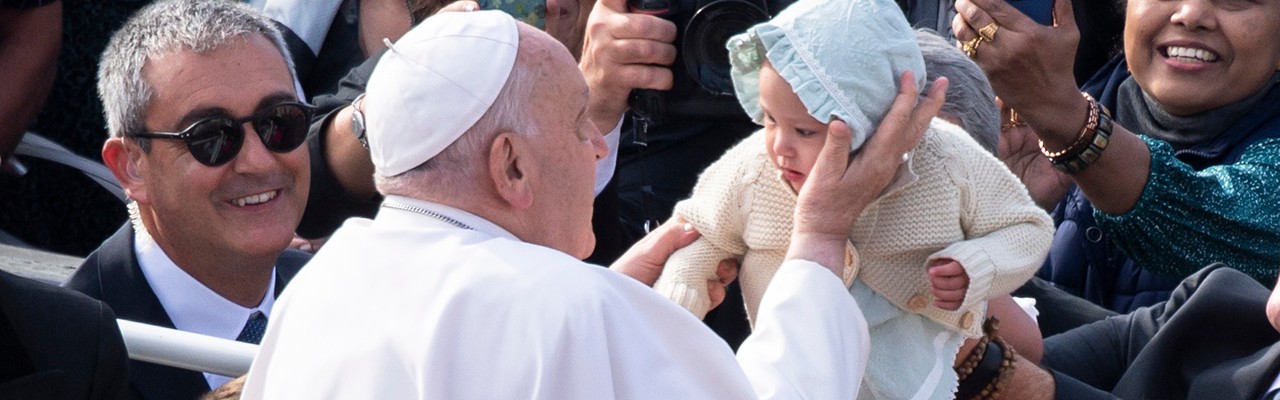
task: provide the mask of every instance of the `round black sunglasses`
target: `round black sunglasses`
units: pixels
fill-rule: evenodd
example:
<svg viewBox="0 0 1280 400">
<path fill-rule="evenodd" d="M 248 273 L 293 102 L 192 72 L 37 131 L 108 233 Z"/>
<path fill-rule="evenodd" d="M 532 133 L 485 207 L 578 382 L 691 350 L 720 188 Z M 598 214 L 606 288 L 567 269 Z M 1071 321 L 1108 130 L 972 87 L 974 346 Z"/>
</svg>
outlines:
<svg viewBox="0 0 1280 400">
<path fill-rule="evenodd" d="M 291 102 L 273 105 L 245 118 L 237 119 L 223 115 L 213 116 L 201 119 L 179 132 L 141 132 L 130 135 L 139 138 L 181 140 L 185 142 L 189 151 L 196 160 L 202 164 L 212 167 L 223 165 L 236 157 L 244 141 L 245 131 L 243 125 L 247 122 L 251 123 L 254 129 L 267 149 L 277 153 L 285 153 L 295 150 L 306 141 L 314 107 L 301 103 Z"/>
</svg>

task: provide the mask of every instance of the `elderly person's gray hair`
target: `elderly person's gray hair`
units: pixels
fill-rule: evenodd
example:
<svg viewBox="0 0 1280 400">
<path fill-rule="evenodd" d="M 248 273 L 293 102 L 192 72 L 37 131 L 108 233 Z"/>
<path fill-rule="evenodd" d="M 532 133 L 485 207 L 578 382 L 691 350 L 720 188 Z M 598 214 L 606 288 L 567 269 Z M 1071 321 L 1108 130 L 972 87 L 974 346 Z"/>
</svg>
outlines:
<svg viewBox="0 0 1280 400">
<path fill-rule="evenodd" d="M 973 137 L 982 147 L 995 154 L 997 149 L 1000 132 L 1000 111 L 995 102 L 995 95 L 988 79 L 980 67 L 958 49 L 933 31 L 928 29 L 916 29 L 916 37 L 926 65 L 927 80 L 930 84 L 939 77 L 947 77 L 950 83 L 941 112 L 948 114 L 960 120 L 959 125 Z"/>
<path fill-rule="evenodd" d="M 248 5 L 226 0 L 165 0 L 149 5 L 130 18 L 111 39 L 101 58 L 98 74 L 98 93 L 103 105 L 110 137 L 120 137 L 145 130 L 145 110 L 154 93 L 153 87 L 142 77 L 142 70 L 148 60 L 171 51 L 189 50 L 204 54 L 246 35 L 260 34 L 272 42 L 279 51 L 291 75 L 296 79 L 293 63 L 281 34 L 269 19 Z M 143 150 L 149 150 L 148 140 L 136 139 Z"/>
<path fill-rule="evenodd" d="M 521 26 L 520 44 L 515 64 L 495 100 L 488 110 L 461 136 L 437 155 L 417 166 L 400 174 L 388 178 L 374 173 L 375 185 L 380 193 L 421 197 L 425 197 L 423 182 L 432 182 L 432 186 L 442 188 L 458 188 L 472 185 L 477 174 L 484 172 L 484 165 L 478 162 L 481 156 L 488 154 L 488 147 L 499 133 L 510 132 L 525 136 L 533 136 L 536 119 L 531 110 L 535 103 L 539 68 L 535 63 L 524 45 L 526 38 L 524 32 L 525 27 Z"/>
</svg>

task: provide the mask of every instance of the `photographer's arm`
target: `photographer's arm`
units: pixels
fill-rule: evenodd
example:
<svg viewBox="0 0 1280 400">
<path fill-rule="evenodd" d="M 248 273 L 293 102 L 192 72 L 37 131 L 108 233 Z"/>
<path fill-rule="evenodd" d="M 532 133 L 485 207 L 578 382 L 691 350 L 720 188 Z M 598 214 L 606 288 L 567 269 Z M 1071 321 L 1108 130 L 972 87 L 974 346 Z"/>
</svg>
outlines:
<svg viewBox="0 0 1280 400">
<path fill-rule="evenodd" d="M 674 60 L 677 52 L 672 44 L 676 35 L 676 28 L 673 23 L 652 15 L 629 13 L 626 0 L 599 0 L 589 18 L 579 67 L 586 79 L 590 90 L 589 112 L 592 121 L 602 133 L 613 131 L 628 108 L 627 100 L 631 90 L 636 88 L 666 90 L 672 86 L 672 73 L 668 67 Z"/>
<path fill-rule="evenodd" d="M 353 199 L 370 199 L 378 195 L 372 179 L 374 169 L 368 152 L 353 135 L 352 126 L 353 107 L 359 107 L 359 104 L 352 103 L 340 107 L 322 122 L 320 135 L 323 135 L 323 155 L 330 172 L 343 190 L 346 197 Z M 339 91 L 331 97 L 351 103 L 363 92 L 377 62 L 386 50 L 381 38 L 371 39 L 377 36 L 384 36 L 393 40 L 404 34 L 410 27 L 406 25 L 393 30 L 380 29 L 379 34 L 361 38 L 375 41 L 376 45 L 362 43 L 362 46 L 370 46 L 367 51 L 372 53 L 366 61 L 352 70 L 340 83 Z M 465 12 L 480 9 L 477 2 L 469 0 L 454 1 L 437 12 Z M 384 18 L 391 18 L 386 11 L 377 16 Z M 407 13 L 407 9 L 395 8 Z M 404 21 L 408 21 L 408 16 L 404 15 Z M 362 35 L 370 34 L 362 31 Z"/>
</svg>

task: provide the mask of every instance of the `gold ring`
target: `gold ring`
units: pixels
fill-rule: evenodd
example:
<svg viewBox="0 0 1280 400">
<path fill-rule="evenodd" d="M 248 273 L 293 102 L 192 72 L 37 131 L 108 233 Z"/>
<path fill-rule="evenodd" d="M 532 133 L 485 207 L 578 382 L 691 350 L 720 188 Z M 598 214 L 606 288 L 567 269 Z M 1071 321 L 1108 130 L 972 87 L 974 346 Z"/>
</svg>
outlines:
<svg viewBox="0 0 1280 400">
<path fill-rule="evenodd" d="M 1013 128 L 1024 126 L 1027 124 L 1020 118 L 1018 113 L 1014 109 L 1010 108 L 1009 111 L 1009 117 L 1006 122 L 1002 123 L 1001 130 L 1003 132 Z"/>
<path fill-rule="evenodd" d="M 978 49 L 982 42 L 982 38 L 978 37 L 961 43 L 961 47 L 962 51 L 970 58 L 974 58 L 976 55 Z"/>
<path fill-rule="evenodd" d="M 981 28 L 978 32 L 980 39 L 986 42 L 990 42 L 994 41 L 994 37 L 1000 26 L 993 22 Z"/>
</svg>

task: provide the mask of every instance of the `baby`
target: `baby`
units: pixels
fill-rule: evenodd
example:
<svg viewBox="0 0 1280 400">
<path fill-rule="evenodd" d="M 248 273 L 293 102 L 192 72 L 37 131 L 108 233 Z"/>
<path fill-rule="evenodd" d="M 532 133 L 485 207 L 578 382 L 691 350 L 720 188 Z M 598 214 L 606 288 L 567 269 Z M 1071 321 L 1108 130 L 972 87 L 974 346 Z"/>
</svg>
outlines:
<svg viewBox="0 0 1280 400">
<path fill-rule="evenodd" d="M 706 283 L 714 278 L 719 259 L 740 258 L 740 279 L 748 315 L 752 322 L 765 289 L 786 255 L 797 197 L 823 145 L 829 122 L 837 118 L 847 123 L 853 134 L 852 152 L 858 150 L 888 111 L 897 92 L 895 79 L 908 71 L 923 88 L 924 64 L 913 32 L 892 0 L 799 0 L 774 18 L 730 39 L 728 46 L 737 97 L 749 116 L 765 127 L 730 150 L 700 176 L 691 198 L 678 203 L 674 212 L 697 228 L 702 238 L 672 256 L 654 288 L 702 318 L 711 306 Z M 904 158 L 892 183 L 866 208 L 850 232 L 844 279 L 862 309 L 871 331 L 871 354 L 859 398 L 952 398 L 957 384 L 952 364 L 963 338 L 980 336 L 988 298 L 1009 293 L 1032 276 L 1048 251 L 1053 230 L 1049 217 L 1033 203 L 1021 182 L 959 127 L 935 118 L 919 144 Z"/>
</svg>

